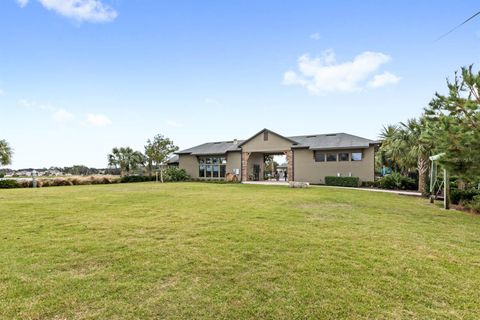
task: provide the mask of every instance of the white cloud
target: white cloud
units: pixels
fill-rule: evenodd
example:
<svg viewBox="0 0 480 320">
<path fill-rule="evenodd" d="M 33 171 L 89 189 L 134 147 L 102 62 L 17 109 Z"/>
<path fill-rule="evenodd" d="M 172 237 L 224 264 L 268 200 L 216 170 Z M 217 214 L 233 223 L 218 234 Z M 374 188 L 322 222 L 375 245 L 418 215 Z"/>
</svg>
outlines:
<svg viewBox="0 0 480 320">
<path fill-rule="evenodd" d="M 317 32 L 315 33 L 314 33 L 309 36 L 310 38 L 311 39 L 317 41 L 321 38 L 320 34 Z"/>
<path fill-rule="evenodd" d="M 100 114 L 87 114 L 87 121 L 90 125 L 97 126 L 106 126 L 112 124 L 112 122 L 107 116 Z"/>
<path fill-rule="evenodd" d="M 29 0 L 16 0 L 16 1 L 21 8 L 25 7 L 28 3 L 29 1 Z"/>
<path fill-rule="evenodd" d="M 399 82 L 401 78 L 387 71 L 382 74 L 378 74 L 374 76 L 374 77 L 368 84 L 368 86 L 372 88 L 376 88 L 391 84 L 395 84 Z"/>
<path fill-rule="evenodd" d="M 61 15 L 75 20 L 80 22 L 84 21 L 91 22 L 109 22 L 114 20 L 119 14 L 111 7 L 103 3 L 99 0 L 36 0 L 47 9 L 55 12 Z M 29 0 L 16 0 L 20 7 L 24 7 L 28 4 Z"/>
<path fill-rule="evenodd" d="M 207 105 L 219 106 L 221 105 L 220 102 L 212 98 L 207 97 L 207 98 L 204 99 L 204 103 Z"/>
<path fill-rule="evenodd" d="M 299 85 L 305 87 L 310 93 L 317 94 L 329 92 L 349 92 L 362 90 L 368 86 L 373 88 L 374 86 L 369 85 L 369 80 L 375 82 L 375 74 L 381 66 L 387 63 L 391 60 L 390 56 L 383 53 L 366 51 L 358 55 L 351 61 L 341 63 L 337 63 L 334 51 L 330 49 L 323 52 L 321 56 L 312 58 L 307 54 L 300 56 L 298 60 L 298 72 L 290 70 L 285 73 L 283 81 L 284 85 Z M 384 84 L 392 83 L 392 76 L 397 77 L 389 72 L 389 82 Z M 381 82 L 385 74 L 380 76 L 379 82 Z"/>
<path fill-rule="evenodd" d="M 0 88 L 0 96 L 3 95 L 5 94 L 3 93 L 5 93 L 3 89 Z"/>
<path fill-rule="evenodd" d="M 33 109 L 35 109 L 54 113 L 56 110 L 54 107 L 49 104 L 46 104 L 38 103 L 35 101 L 33 101 L 25 99 L 22 99 L 18 101 L 18 105 L 19 105 L 26 108 Z"/>
<path fill-rule="evenodd" d="M 183 127 L 183 124 L 177 122 L 172 120 L 168 120 L 167 122 L 167 126 L 168 125 L 172 127 L 176 127 L 178 128 Z"/>
<path fill-rule="evenodd" d="M 74 117 L 74 115 L 64 109 L 59 109 L 53 113 L 52 116 L 53 119 L 58 122 L 67 122 L 73 119 Z"/>
<path fill-rule="evenodd" d="M 67 122 L 73 119 L 74 115 L 66 110 L 62 108 L 56 108 L 49 104 L 44 104 L 29 100 L 25 99 L 18 100 L 18 105 L 23 108 L 30 110 L 31 112 L 36 111 L 40 111 L 44 112 L 49 113 L 51 117 L 54 121 L 62 123 Z"/>
</svg>

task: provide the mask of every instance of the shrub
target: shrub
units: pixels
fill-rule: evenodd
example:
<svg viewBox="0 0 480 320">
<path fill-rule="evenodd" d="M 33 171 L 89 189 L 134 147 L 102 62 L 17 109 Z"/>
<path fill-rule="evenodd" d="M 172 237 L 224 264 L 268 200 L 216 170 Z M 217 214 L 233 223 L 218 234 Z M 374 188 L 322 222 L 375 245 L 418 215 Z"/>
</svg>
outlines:
<svg viewBox="0 0 480 320">
<path fill-rule="evenodd" d="M 167 167 L 169 168 L 165 169 L 163 173 L 164 181 L 168 182 L 172 182 L 185 181 L 190 180 L 190 177 L 184 169 L 180 169 L 176 167 Z"/>
<path fill-rule="evenodd" d="M 16 180 L 0 180 L 0 189 L 18 188 L 19 186 Z"/>
<path fill-rule="evenodd" d="M 393 174 L 386 175 L 375 182 L 375 186 L 384 189 L 390 189 L 411 190 L 416 190 L 416 184 L 415 180 L 409 177 L 404 176 L 398 173 L 391 173 Z"/>
<path fill-rule="evenodd" d="M 76 177 L 71 177 L 67 179 L 67 180 L 71 181 L 73 185 L 87 185 L 106 184 L 117 183 L 121 179 L 118 177 L 113 176 L 93 175 L 95 176 L 91 176 L 83 177 L 82 176 Z"/>
<path fill-rule="evenodd" d="M 477 195 L 473 197 L 473 199 L 467 202 L 466 202 L 465 206 L 475 211 L 480 213 L 480 195 Z"/>
<path fill-rule="evenodd" d="M 326 177 L 325 178 L 325 184 L 328 185 L 333 186 L 354 187 L 359 187 L 360 185 L 360 181 L 358 177 L 344 177 L 328 176 Z"/>
<path fill-rule="evenodd" d="M 108 184 L 117 183 L 121 180 L 120 179 L 119 177 L 109 176 L 97 176 L 99 177 L 95 177 L 92 181 L 92 184 Z"/>
<path fill-rule="evenodd" d="M 69 180 L 72 184 L 73 185 L 78 185 L 85 184 L 81 182 L 83 182 L 80 178 L 76 177 L 70 177 L 72 178 L 68 178 L 68 182 Z"/>
<path fill-rule="evenodd" d="M 42 186 L 43 187 L 48 187 L 53 186 L 53 180 L 51 179 L 43 179 L 41 180 Z"/>
<path fill-rule="evenodd" d="M 125 176 L 120 179 L 121 184 L 122 183 L 140 182 L 155 181 L 155 177 L 153 175 L 152 177 L 146 176 Z"/>
<path fill-rule="evenodd" d="M 29 188 L 33 186 L 32 180 L 30 179 L 19 179 L 21 180 L 17 180 L 17 184 L 19 188 Z"/>
<path fill-rule="evenodd" d="M 475 197 L 480 195 L 480 190 L 476 189 L 470 189 L 462 190 L 454 188 L 452 188 L 450 194 L 450 199 L 453 204 L 457 204 L 464 203 L 472 201 Z"/>
<path fill-rule="evenodd" d="M 54 180 L 53 178 L 52 186 L 72 186 L 73 184 L 70 180 L 63 178 L 55 178 Z"/>
<path fill-rule="evenodd" d="M 361 184 L 362 187 L 365 187 L 370 188 L 375 186 L 375 182 L 373 181 L 363 181 Z"/>
</svg>

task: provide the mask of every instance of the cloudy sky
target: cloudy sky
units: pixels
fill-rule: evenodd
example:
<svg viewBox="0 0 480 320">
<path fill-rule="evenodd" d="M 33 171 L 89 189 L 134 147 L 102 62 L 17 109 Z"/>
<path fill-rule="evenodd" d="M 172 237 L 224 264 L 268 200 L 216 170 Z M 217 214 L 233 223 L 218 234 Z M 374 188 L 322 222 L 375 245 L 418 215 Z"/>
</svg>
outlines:
<svg viewBox="0 0 480 320">
<path fill-rule="evenodd" d="M 8 139 L 15 151 L 13 168 L 61 166 L 79 164 L 105 168 L 107 154 L 112 147 L 129 145 L 142 151 L 145 140 L 159 133 L 169 136 L 183 149 L 203 142 L 246 138 L 265 127 L 288 136 L 319 133 L 346 132 L 375 139 L 383 125 L 418 116 L 436 91 L 445 92 L 445 79 L 462 66 L 480 63 L 480 19 L 474 20 L 439 41 L 438 37 L 480 9 L 477 1 L 256 1 L 65 0 L 1 0 L 0 8 L 0 139 Z"/>
</svg>

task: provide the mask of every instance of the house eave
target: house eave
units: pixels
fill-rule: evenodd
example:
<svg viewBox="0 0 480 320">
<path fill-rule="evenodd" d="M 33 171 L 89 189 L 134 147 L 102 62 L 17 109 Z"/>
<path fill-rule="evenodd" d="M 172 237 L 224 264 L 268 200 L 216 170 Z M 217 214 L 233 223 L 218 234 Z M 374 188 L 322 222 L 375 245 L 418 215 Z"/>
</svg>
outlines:
<svg viewBox="0 0 480 320">
<path fill-rule="evenodd" d="M 324 151 L 335 150 L 341 150 L 360 149 L 367 149 L 371 146 L 370 145 L 366 146 L 367 145 L 358 145 L 356 146 L 349 146 L 335 147 L 331 147 L 313 148 L 308 148 L 308 149 L 316 151 L 321 151 L 326 150 Z"/>
</svg>

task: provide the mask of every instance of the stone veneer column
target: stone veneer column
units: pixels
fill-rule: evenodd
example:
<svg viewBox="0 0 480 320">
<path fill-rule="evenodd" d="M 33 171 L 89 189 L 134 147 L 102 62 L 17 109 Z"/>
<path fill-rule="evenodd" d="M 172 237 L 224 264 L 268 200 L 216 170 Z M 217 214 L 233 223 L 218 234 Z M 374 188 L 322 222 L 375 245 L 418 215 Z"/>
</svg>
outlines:
<svg viewBox="0 0 480 320">
<path fill-rule="evenodd" d="M 244 181 L 248 181 L 248 160 L 250 156 L 250 153 L 248 152 L 242 152 L 241 174 L 241 178 L 242 182 Z"/>
<path fill-rule="evenodd" d="M 293 151 L 291 150 L 286 150 L 285 153 L 287 160 L 287 177 L 288 181 L 294 181 L 293 161 Z"/>
</svg>

